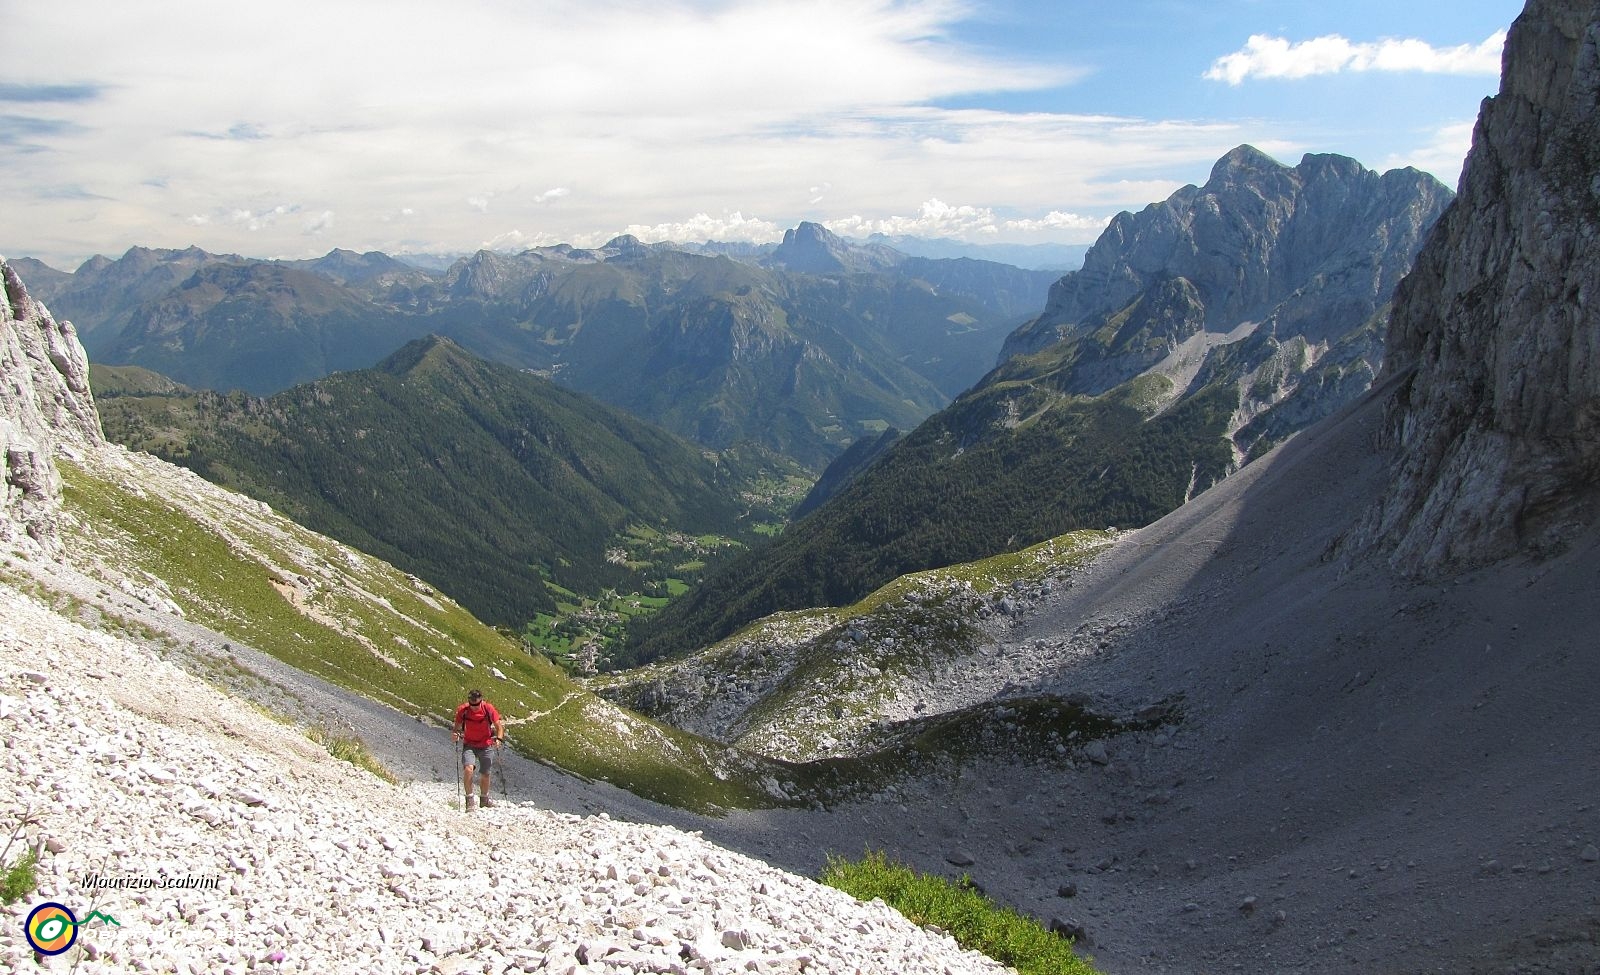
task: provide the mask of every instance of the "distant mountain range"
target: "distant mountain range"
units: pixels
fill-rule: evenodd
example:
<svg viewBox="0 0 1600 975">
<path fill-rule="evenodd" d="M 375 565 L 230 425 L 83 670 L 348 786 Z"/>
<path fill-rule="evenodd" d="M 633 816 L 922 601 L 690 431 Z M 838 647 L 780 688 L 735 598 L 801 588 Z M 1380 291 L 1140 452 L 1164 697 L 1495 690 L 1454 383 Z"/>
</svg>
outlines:
<svg viewBox="0 0 1600 975">
<path fill-rule="evenodd" d="M 1389 296 L 1453 194 L 1431 176 L 1409 169 L 1379 175 L 1342 156 L 1309 156 L 1291 169 L 1244 145 L 1220 159 L 1204 187 L 1183 187 L 1165 202 L 1115 218 L 1077 271 L 1060 278 L 1044 313 L 1009 335 L 1000 367 L 863 468 L 853 451 L 822 479 L 832 497 L 767 548 L 743 558 L 656 619 L 633 649 L 640 660 L 691 649 L 775 610 L 850 603 L 903 573 L 980 559 L 1076 529 L 1141 526 L 1172 510 L 1294 432 L 1335 410 L 1369 387 L 1381 363 Z"/>
<path fill-rule="evenodd" d="M 132 249 L 119 259 L 94 258 L 69 275 L 29 261 L 19 261 L 55 313 L 74 322 L 93 362 L 145 366 L 192 387 L 268 394 L 339 371 L 368 367 L 411 340 L 438 333 L 491 360 L 539 372 L 717 450 L 748 440 L 781 452 L 817 471 L 858 437 L 892 426 L 908 429 L 966 388 L 992 365 L 1006 333 L 1037 312 L 1055 275 L 990 262 L 911 257 L 880 244 L 852 245 L 815 224 L 802 224 L 779 246 L 755 258 L 700 254 L 621 237 L 591 251 L 563 245 L 509 255 L 482 251 L 437 272 L 378 253 L 333 252 L 311 261 L 273 262 L 187 250 Z"/>
</svg>

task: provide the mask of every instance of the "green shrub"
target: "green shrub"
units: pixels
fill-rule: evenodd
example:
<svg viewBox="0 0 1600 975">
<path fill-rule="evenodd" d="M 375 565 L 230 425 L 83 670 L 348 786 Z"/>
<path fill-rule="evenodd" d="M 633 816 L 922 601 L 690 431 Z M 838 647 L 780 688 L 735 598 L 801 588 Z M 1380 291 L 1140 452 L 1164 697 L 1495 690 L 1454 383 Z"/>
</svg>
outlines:
<svg viewBox="0 0 1600 975">
<path fill-rule="evenodd" d="M 9 906 L 32 893 L 37 887 L 37 850 L 29 847 L 16 863 L 6 868 L 0 878 L 0 903 Z"/>
<path fill-rule="evenodd" d="M 1096 975 L 1095 970 L 1073 953 L 1070 942 L 1046 929 L 1036 920 L 1022 915 L 1012 909 L 999 906 L 968 885 L 919 874 L 907 866 L 891 861 L 882 851 L 870 851 L 858 862 L 830 856 L 821 881 L 863 900 L 879 898 L 918 924 L 935 926 L 948 932 L 961 946 L 982 953 L 1027 975 Z"/>
</svg>

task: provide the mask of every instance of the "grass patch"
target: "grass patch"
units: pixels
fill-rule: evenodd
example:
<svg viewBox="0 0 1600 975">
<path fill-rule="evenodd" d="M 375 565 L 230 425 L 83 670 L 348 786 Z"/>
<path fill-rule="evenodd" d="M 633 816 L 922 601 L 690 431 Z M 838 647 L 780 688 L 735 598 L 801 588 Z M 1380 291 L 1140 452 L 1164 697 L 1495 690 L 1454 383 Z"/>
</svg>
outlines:
<svg viewBox="0 0 1600 975">
<path fill-rule="evenodd" d="M 962 947 L 982 953 L 1027 975 L 1096 975 L 1096 970 L 1074 954 L 1070 942 L 1046 929 L 1038 921 L 998 905 L 968 885 L 921 874 L 904 865 L 890 860 L 885 853 L 870 851 L 859 862 L 831 856 L 820 880 L 861 900 L 881 899 L 917 924 L 935 926 L 949 933 Z"/>
<path fill-rule="evenodd" d="M 307 730 L 307 737 L 323 747 L 334 757 L 362 769 L 391 784 L 397 784 L 399 780 L 368 748 L 360 738 L 353 735 L 341 735 L 318 725 Z"/>
</svg>

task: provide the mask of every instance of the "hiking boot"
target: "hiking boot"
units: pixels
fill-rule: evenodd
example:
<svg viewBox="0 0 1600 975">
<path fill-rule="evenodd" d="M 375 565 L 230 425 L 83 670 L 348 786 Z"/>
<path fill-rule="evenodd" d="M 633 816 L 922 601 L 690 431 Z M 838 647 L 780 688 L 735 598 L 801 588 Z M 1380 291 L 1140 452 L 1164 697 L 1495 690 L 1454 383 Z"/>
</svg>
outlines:
<svg viewBox="0 0 1600 975">
<path fill-rule="evenodd" d="M 465 804 L 465 809 L 469 812 L 474 810 L 475 806 L 475 799 L 470 795 L 466 797 Z"/>
<path fill-rule="evenodd" d="M 488 796 L 483 796 L 480 800 L 480 806 L 483 808 L 491 808 L 495 805 Z"/>
</svg>

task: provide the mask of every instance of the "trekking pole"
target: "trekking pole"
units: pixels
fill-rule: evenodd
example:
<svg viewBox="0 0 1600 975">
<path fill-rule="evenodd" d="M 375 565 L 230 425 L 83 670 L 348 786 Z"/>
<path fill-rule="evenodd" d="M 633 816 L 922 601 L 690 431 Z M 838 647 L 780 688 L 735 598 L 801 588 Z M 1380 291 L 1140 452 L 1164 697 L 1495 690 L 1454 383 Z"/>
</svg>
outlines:
<svg viewBox="0 0 1600 975">
<path fill-rule="evenodd" d="M 464 754 L 465 746 L 463 741 L 456 750 L 457 759 L 454 766 L 453 776 L 457 787 L 457 811 L 463 811 L 465 807 L 465 801 L 463 797 Z"/>
<path fill-rule="evenodd" d="M 504 761 L 506 752 L 503 735 L 496 745 L 495 767 L 497 771 L 502 795 L 502 801 L 507 801 L 507 792 Z"/>
</svg>

